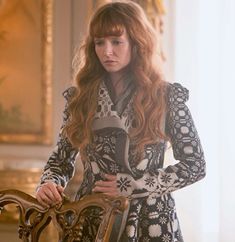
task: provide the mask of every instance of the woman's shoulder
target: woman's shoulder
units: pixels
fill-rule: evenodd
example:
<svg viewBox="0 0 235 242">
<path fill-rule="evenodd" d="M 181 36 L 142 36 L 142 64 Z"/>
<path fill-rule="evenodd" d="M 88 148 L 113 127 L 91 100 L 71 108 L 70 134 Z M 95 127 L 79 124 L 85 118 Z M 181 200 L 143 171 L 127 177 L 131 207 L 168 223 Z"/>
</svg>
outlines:
<svg viewBox="0 0 235 242">
<path fill-rule="evenodd" d="M 75 95 L 77 91 L 77 88 L 75 86 L 72 86 L 68 87 L 65 91 L 64 90 L 62 94 L 66 100 L 67 101 L 71 100 L 71 97 L 72 99 Z"/>
<path fill-rule="evenodd" d="M 189 90 L 185 87 L 179 83 L 169 83 L 168 81 L 167 85 L 166 94 L 168 102 L 172 103 L 176 102 L 180 103 L 188 101 L 189 97 Z"/>
</svg>

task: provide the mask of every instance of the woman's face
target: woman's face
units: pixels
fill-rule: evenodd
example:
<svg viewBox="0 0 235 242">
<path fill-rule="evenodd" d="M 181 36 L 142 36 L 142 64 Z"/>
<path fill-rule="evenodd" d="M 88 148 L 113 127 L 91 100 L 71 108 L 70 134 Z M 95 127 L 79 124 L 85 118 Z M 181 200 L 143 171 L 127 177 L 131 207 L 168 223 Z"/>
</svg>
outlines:
<svg viewBox="0 0 235 242">
<path fill-rule="evenodd" d="M 95 47 L 95 51 L 100 62 L 106 71 L 110 74 L 121 74 L 126 66 L 130 63 L 131 57 L 131 46 L 129 38 L 125 29 L 122 35 L 120 36 L 108 36 L 100 38 L 96 38 L 94 39 Z"/>
</svg>

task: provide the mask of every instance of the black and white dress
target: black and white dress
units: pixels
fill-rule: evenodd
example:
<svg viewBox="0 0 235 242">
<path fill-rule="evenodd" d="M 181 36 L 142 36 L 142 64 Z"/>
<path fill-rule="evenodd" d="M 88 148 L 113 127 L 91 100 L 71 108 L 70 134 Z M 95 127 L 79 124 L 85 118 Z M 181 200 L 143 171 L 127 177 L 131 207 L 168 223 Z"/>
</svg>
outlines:
<svg viewBox="0 0 235 242">
<path fill-rule="evenodd" d="M 170 139 L 173 150 L 174 156 L 178 163 L 165 167 L 163 163 L 166 146 L 166 141 L 160 141 L 146 146 L 144 152 L 143 159 L 136 165 L 136 154 L 135 149 L 128 135 L 128 131 L 132 126 L 134 122 L 134 116 L 132 103 L 135 91 L 133 86 L 129 83 L 124 94 L 116 98 L 109 83 L 105 81 L 101 83 L 98 94 L 98 106 L 94 121 L 92 128 L 94 133 L 93 142 L 86 147 L 86 156 L 87 160 L 83 160 L 84 170 L 84 177 L 81 185 L 78 190 L 77 199 L 87 194 L 91 194 L 95 181 L 104 179 L 104 173 L 117 175 L 117 183 L 120 194 L 130 198 L 130 207 L 124 232 L 121 241 L 136 242 L 183 242 L 179 224 L 175 207 L 175 202 L 171 193 L 176 190 L 180 189 L 201 179 L 205 176 L 205 164 L 203 152 L 197 132 L 189 110 L 185 103 L 188 99 L 188 90 L 177 83 L 169 84 L 167 95 L 167 111 L 165 119 L 165 130 Z M 58 184 L 65 186 L 73 174 L 75 158 L 79 150 L 73 148 L 67 138 L 65 138 L 60 134 L 57 144 L 45 167 L 44 172 L 41 178 L 41 184 L 51 179 Z M 91 221 L 99 220 L 99 212 L 94 210 L 87 216 L 86 229 L 84 233 L 82 241 L 93 241 L 93 237 L 94 229 L 91 229 Z M 73 95 L 75 87 L 72 87 L 63 92 L 67 102 Z M 64 113 L 64 126 L 69 117 L 66 105 Z"/>
</svg>

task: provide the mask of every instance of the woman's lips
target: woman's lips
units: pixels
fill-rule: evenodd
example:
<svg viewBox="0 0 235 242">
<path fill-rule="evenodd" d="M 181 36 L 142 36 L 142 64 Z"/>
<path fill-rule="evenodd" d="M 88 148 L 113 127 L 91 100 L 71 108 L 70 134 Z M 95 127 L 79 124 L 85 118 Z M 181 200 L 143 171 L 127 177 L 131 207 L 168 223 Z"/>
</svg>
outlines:
<svg viewBox="0 0 235 242">
<path fill-rule="evenodd" d="M 110 65 L 114 64 L 118 61 L 111 60 L 108 60 L 103 62 L 105 63 L 103 64 Z"/>
</svg>

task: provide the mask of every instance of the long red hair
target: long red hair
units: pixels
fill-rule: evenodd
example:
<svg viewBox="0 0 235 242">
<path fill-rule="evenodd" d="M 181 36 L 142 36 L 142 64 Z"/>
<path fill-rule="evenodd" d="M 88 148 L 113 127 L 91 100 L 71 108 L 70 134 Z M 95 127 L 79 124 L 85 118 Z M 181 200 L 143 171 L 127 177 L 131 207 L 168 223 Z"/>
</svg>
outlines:
<svg viewBox="0 0 235 242">
<path fill-rule="evenodd" d="M 166 106 L 165 99 L 166 83 L 163 79 L 159 70 L 154 64 L 154 57 L 156 57 L 156 43 L 157 41 L 154 29 L 149 22 L 142 8 L 136 3 L 130 1 L 128 2 L 117 2 L 105 4 L 98 9 L 93 16 L 90 22 L 88 34 L 83 45 L 82 45 L 78 54 L 75 58 L 79 61 L 80 65 L 77 69 L 76 77 L 77 93 L 69 104 L 68 109 L 70 114 L 70 118 L 65 127 L 64 132 L 74 146 L 83 149 L 92 139 L 91 127 L 94 115 L 96 111 L 98 90 L 101 82 L 107 73 L 101 65 L 95 52 L 94 38 L 113 35 L 120 36 L 126 28 L 132 47 L 132 55 L 129 70 L 133 75 L 136 86 L 136 94 L 134 98 L 133 105 L 135 116 L 135 127 L 131 129 L 130 135 L 132 144 L 136 145 L 137 150 L 142 150 L 146 144 L 155 143 L 162 139 L 166 139 L 162 125 Z"/>
</svg>

